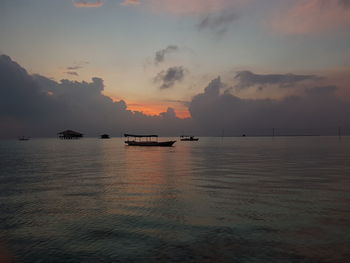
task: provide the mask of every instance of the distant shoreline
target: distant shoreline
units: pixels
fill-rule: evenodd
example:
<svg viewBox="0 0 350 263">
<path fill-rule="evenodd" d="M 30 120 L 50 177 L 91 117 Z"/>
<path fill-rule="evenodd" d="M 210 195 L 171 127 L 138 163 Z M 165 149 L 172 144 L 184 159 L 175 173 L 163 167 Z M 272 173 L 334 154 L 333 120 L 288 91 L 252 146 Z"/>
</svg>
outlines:
<svg viewBox="0 0 350 263">
<path fill-rule="evenodd" d="M 312 135 L 305 134 L 297 135 L 299 134 L 294 134 L 290 135 L 286 134 L 282 135 L 273 135 L 275 136 L 269 135 L 247 135 L 247 134 L 244 136 L 240 135 L 220 136 L 198 136 L 196 137 L 203 138 L 237 138 L 258 137 L 272 137 L 270 138 L 279 137 L 349 137 L 350 135 L 350 134 L 344 134 L 340 136 L 336 135 L 330 135 L 310 134 Z M 42 139 L 58 139 L 60 138 L 54 137 L 37 137 L 31 136 L 31 140 Z M 87 136 L 85 137 L 80 139 L 74 140 L 73 141 L 88 139 L 98 139 L 100 140 L 99 136 Z M 178 136 L 160 136 L 160 138 L 176 138 L 180 136 Z M 18 138 L 0 138 L 0 140 L 18 140 Z M 117 136 L 111 136 L 110 139 L 124 139 L 123 137 Z M 70 141 L 72 140 L 67 140 Z"/>
</svg>

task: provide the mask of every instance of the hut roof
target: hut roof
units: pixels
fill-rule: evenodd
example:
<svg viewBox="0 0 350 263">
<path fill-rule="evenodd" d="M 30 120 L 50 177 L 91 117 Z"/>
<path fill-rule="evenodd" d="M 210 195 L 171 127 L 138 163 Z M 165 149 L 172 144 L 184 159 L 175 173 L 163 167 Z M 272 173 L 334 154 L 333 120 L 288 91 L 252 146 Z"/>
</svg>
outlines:
<svg viewBox="0 0 350 263">
<path fill-rule="evenodd" d="M 81 136 L 84 134 L 71 130 L 67 130 L 63 131 L 57 134 L 62 135 L 68 136 L 66 135 L 73 136 Z"/>
</svg>

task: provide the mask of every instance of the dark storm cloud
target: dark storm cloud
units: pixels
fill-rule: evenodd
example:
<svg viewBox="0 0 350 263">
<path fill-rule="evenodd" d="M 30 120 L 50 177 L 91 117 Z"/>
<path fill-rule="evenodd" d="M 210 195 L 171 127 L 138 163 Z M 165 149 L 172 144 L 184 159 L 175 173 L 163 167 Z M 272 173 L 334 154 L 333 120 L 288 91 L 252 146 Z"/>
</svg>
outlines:
<svg viewBox="0 0 350 263">
<path fill-rule="evenodd" d="M 175 82 L 179 82 L 183 80 L 187 71 L 186 70 L 184 67 L 180 66 L 178 67 L 172 67 L 168 68 L 165 72 L 164 70 L 158 73 L 156 77 L 154 78 L 154 82 L 159 83 L 161 83 L 160 89 L 167 89 L 172 87 L 177 83 Z"/>
<path fill-rule="evenodd" d="M 157 64 L 164 62 L 166 55 L 169 55 L 167 54 L 179 51 L 179 47 L 175 45 L 170 45 L 164 49 L 162 49 L 156 52 L 154 60 L 154 63 Z"/>
<path fill-rule="evenodd" d="M 95 136 L 105 132 L 120 136 L 120 132 L 150 133 L 171 134 L 176 135 L 182 129 L 187 130 L 191 125 L 190 120 L 183 120 L 176 117 L 173 109 L 169 109 L 159 116 L 147 116 L 140 112 L 133 112 L 127 109 L 127 104 L 122 100 L 114 102 L 111 98 L 103 95 L 104 85 L 103 80 L 99 78 L 93 78 L 91 82 L 64 80 L 58 82 L 40 75 L 31 75 L 9 57 L 2 55 L 0 59 L 0 137 L 15 137 L 23 134 L 33 136 L 54 136 L 58 132 L 65 129 L 75 129 L 89 135 Z"/>
<path fill-rule="evenodd" d="M 40 87 L 36 81 L 28 74 L 26 70 L 22 68 L 16 63 L 11 60 L 11 58 L 5 55 L 0 55 L 0 112 L 2 116 L 10 116 L 15 115 L 20 119 L 26 120 L 31 119 L 35 119 L 39 115 L 43 117 L 46 117 L 46 112 L 42 107 L 50 109 L 55 107 L 54 103 Z"/>
<path fill-rule="evenodd" d="M 235 96 L 227 92 L 224 83 L 218 78 L 215 79 L 206 87 L 204 92 L 195 96 L 190 103 L 189 110 L 194 122 L 201 126 L 201 129 L 206 131 L 211 134 L 219 134 L 221 129 L 225 129 L 227 134 L 238 134 L 242 133 L 259 134 L 270 133 L 272 127 L 276 127 L 283 128 L 285 133 L 299 129 L 312 128 L 314 133 L 320 133 L 335 132 L 338 126 L 345 126 L 350 127 L 350 121 L 347 116 L 350 116 L 350 103 L 339 99 L 336 95 L 336 86 L 328 86 L 308 88 L 303 96 L 291 96 L 280 100 L 270 99 L 243 99 Z M 333 130 L 323 130 L 324 127 L 333 127 Z"/>
<path fill-rule="evenodd" d="M 229 25 L 233 23 L 234 21 L 238 19 L 238 18 L 237 14 L 230 12 L 224 12 L 218 15 L 214 15 L 210 14 L 203 18 L 201 20 L 197 26 L 198 30 L 205 30 L 207 29 L 215 32 L 219 34 L 221 34 L 225 33 L 228 29 Z"/>
<path fill-rule="evenodd" d="M 103 80 L 99 78 L 92 78 L 91 82 L 81 81 L 62 80 L 58 82 L 40 75 L 31 75 L 8 56 L 2 55 L 0 59 L 0 137 L 16 137 L 21 135 L 38 136 L 55 136 L 57 132 L 66 129 L 78 130 L 92 137 L 106 132 L 118 137 L 121 132 L 150 133 L 157 133 L 163 135 L 179 135 L 183 130 L 192 132 L 197 135 L 221 135 L 223 128 L 226 135 L 235 135 L 243 133 L 255 135 L 270 134 L 272 126 L 286 133 L 300 129 L 311 128 L 313 134 L 335 134 L 337 126 L 350 127 L 350 103 L 336 96 L 337 86 L 307 86 L 303 95 L 286 97 L 280 100 L 272 99 L 243 99 L 226 92 L 230 88 L 222 82 L 220 78 L 213 79 L 202 93 L 196 95 L 189 103 L 189 108 L 192 118 L 184 120 L 177 118 L 173 109 L 169 108 L 158 116 L 147 116 L 140 112 L 135 112 L 128 110 L 127 103 L 122 100 L 114 102 L 111 98 L 103 95 L 104 85 Z M 324 127 L 331 127 L 331 130 L 325 130 Z"/>
<path fill-rule="evenodd" d="M 262 89 L 268 86 L 275 85 L 281 88 L 288 88 L 292 87 L 296 84 L 301 82 L 310 80 L 314 81 L 322 79 L 320 77 L 313 75 L 306 75 L 284 74 L 256 74 L 250 71 L 244 70 L 246 71 L 241 71 L 236 73 L 235 78 L 239 83 L 234 87 L 241 89 L 257 86 Z"/>
</svg>

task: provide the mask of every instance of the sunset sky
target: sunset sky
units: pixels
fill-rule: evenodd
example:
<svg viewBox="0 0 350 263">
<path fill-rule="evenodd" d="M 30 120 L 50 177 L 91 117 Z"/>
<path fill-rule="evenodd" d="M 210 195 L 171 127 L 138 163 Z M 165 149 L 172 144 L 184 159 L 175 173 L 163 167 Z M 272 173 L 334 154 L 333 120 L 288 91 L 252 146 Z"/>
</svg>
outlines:
<svg viewBox="0 0 350 263">
<path fill-rule="evenodd" d="M 103 94 L 116 101 L 125 100 L 128 110 L 140 111 L 149 116 L 165 112 L 169 106 L 174 109 L 178 118 L 192 117 L 188 109 L 192 98 L 203 91 L 210 81 L 220 76 L 227 92 L 242 99 L 278 99 L 300 93 L 300 89 L 281 89 L 279 85 L 317 86 L 336 85 L 338 96 L 349 100 L 350 44 L 350 0 L 344 0 L 210 0 L 1 0 L 0 5 L 0 54 L 9 56 L 31 74 L 38 74 L 59 82 L 63 79 L 91 82 L 92 77 L 102 78 L 104 83 Z M 277 81 L 264 81 L 264 77 L 277 77 Z"/>
</svg>

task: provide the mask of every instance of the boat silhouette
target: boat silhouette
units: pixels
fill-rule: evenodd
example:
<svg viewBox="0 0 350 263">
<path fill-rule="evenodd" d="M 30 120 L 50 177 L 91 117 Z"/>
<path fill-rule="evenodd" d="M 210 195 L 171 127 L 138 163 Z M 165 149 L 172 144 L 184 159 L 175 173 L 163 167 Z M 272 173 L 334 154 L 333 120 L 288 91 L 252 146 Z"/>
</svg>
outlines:
<svg viewBox="0 0 350 263">
<path fill-rule="evenodd" d="M 129 146 L 154 146 L 171 147 L 177 141 L 163 141 L 159 142 L 158 139 L 158 135 L 140 135 L 128 134 L 124 134 L 124 136 L 128 139 L 124 142 Z"/>
<path fill-rule="evenodd" d="M 182 135 L 181 137 L 180 135 L 180 140 L 183 141 L 197 141 L 200 139 L 198 138 L 193 137 L 195 136 Z"/>
</svg>

